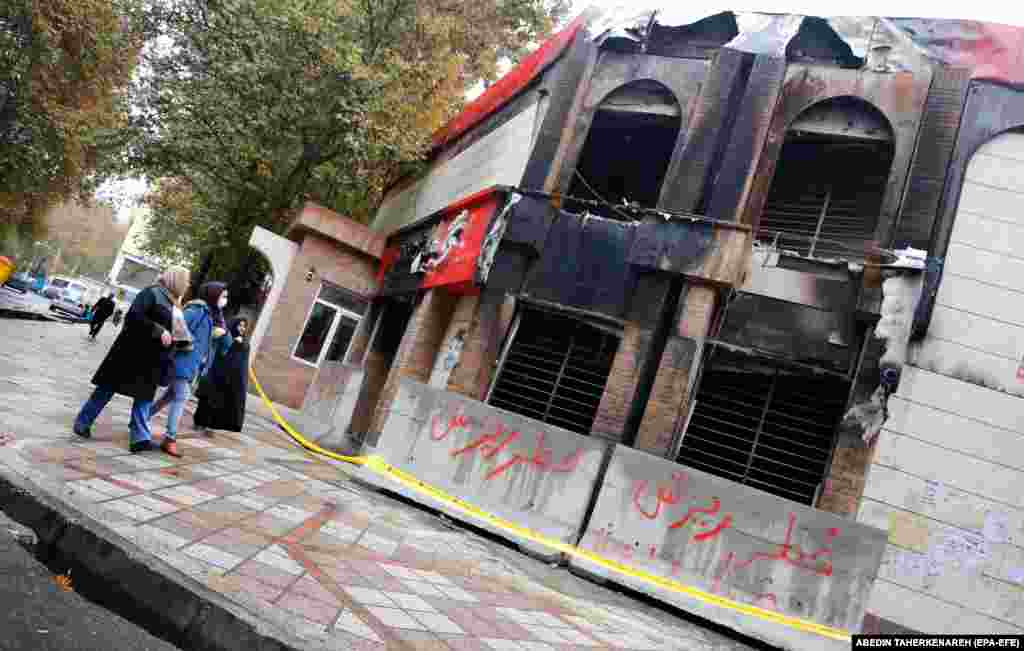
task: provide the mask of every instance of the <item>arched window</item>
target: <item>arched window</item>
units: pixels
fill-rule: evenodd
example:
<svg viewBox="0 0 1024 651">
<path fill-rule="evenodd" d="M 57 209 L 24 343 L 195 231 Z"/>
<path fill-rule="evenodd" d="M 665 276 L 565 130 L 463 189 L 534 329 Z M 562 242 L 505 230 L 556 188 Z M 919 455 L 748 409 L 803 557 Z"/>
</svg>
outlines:
<svg viewBox="0 0 1024 651">
<path fill-rule="evenodd" d="M 681 126 L 681 109 L 673 94 L 665 87 L 655 81 L 637 81 L 619 88 L 602 101 L 594 117 L 569 190 L 570 196 L 619 204 L 624 200 L 648 207 L 656 206 L 662 185 Z M 570 205 L 569 210 L 581 210 Z"/>
<path fill-rule="evenodd" d="M 819 259 L 862 257 L 864 247 L 873 239 L 888 182 L 894 151 L 893 132 L 885 116 L 865 101 L 850 97 L 840 97 L 816 104 L 800 114 L 787 131 L 765 206 L 758 224 L 758 239 L 774 243 L 782 250 Z"/>
</svg>

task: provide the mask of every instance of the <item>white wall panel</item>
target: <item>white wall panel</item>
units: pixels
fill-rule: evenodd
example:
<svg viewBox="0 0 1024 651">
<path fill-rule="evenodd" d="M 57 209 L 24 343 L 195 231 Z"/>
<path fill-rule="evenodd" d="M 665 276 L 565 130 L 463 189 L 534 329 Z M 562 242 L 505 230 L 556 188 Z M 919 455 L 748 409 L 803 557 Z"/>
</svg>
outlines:
<svg viewBox="0 0 1024 651">
<path fill-rule="evenodd" d="M 878 442 L 857 520 L 889 531 L 889 546 L 867 610 L 906 627 L 932 633 L 1018 633 L 1024 629 L 1024 398 L 1024 383 L 1015 379 L 1024 344 L 1024 134 L 1006 134 L 983 146 L 969 164 L 928 336 L 911 351 L 911 366 L 906 368 L 897 394 L 890 402 L 890 416 Z"/>
<path fill-rule="evenodd" d="M 544 118 L 547 106 L 534 103 L 451 159 L 432 166 L 416 184 L 400 192 L 389 195 L 381 204 L 372 226 L 376 231 L 389 232 L 443 209 L 452 203 L 495 185 L 519 186 L 525 171 L 533 145 L 536 123 Z"/>
<path fill-rule="evenodd" d="M 884 426 L 887 430 L 924 441 L 939 447 L 959 452 L 1024 471 L 1024 436 L 1014 431 L 1000 428 L 972 419 L 954 411 L 913 403 L 895 396 L 889 403 L 890 418 Z"/>
<path fill-rule="evenodd" d="M 484 137 L 454 158 L 431 170 L 422 191 L 417 199 L 416 219 L 429 215 L 460 199 L 494 185 L 505 185 L 518 186 L 528 163 L 537 111 L 535 107 L 531 105 L 498 129 Z"/>
<path fill-rule="evenodd" d="M 1018 361 L 1024 353 L 1024 327 L 942 305 L 936 305 L 928 329 L 928 339 L 939 339 L 969 347 L 997 356 Z"/>
</svg>

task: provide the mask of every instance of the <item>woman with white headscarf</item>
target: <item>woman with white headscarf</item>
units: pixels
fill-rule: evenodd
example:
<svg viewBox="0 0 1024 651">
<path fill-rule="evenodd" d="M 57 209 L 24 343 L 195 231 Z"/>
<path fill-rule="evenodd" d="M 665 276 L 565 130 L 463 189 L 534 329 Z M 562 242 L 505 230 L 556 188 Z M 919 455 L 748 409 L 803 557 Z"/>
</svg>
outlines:
<svg viewBox="0 0 1024 651">
<path fill-rule="evenodd" d="M 152 449 L 152 438 L 148 423 L 150 409 L 165 370 L 166 357 L 173 340 L 173 310 L 187 290 L 189 283 L 189 272 L 181 267 L 172 267 L 161 274 L 156 285 L 146 288 L 137 295 L 124 319 L 124 326 L 92 380 L 96 388 L 79 413 L 73 427 L 74 433 L 84 438 L 90 438 L 93 423 L 115 394 L 133 398 L 130 425 L 130 452 L 136 453 Z"/>
</svg>

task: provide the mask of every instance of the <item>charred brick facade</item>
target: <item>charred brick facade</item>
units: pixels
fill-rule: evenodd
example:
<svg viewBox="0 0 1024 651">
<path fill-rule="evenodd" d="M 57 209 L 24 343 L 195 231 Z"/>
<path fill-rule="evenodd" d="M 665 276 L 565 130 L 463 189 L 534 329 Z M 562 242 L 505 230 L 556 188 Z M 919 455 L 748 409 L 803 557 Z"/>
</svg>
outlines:
<svg viewBox="0 0 1024 651">
<path fill-rule="evenodd" d="M 394 186 L 380 211 L 388 232 L 366 233 L 347 224 L 305 235 L 258 363 L 275 399 L 299 406 L 315 372 L 291 359 L 291 349 L 317 291 L 305 274 L 313 266 L 329 281 L 374 301 L 370 319 L 354 338 L 350 356 L 366 373 L 350 429 L 372 443 L 378 437 L 401 378 L 408 378 L 538 420 L 676 461 L 856 520 L 877 450 L 870 431 L 886 421 L 885 400 L 897 390 L 900 366 L 884 356 L 905 343 L 875 335 L 885 310 L 883 281 L 928 269 L 912 321 L 916 337 L 927 329 L 969 159 L 990 137 L 1024 125 L 1019 91 L 974 79 L 977 71 L 999 66 L 975 51 L 943 65 L 942 34 L 959 29 L 955 21 L 934 21 L 936 36 L 912 20 L 762 16 L 759 21 L 739 21 L 729 12 L 686 25 L 630 25 L 624 30 L 595 30 L 591 15 L 575 22 L 444 131 L 425 175 Z M 928 249 L 927 265 L 909 264 L 894 252 Z"/>
</svg>

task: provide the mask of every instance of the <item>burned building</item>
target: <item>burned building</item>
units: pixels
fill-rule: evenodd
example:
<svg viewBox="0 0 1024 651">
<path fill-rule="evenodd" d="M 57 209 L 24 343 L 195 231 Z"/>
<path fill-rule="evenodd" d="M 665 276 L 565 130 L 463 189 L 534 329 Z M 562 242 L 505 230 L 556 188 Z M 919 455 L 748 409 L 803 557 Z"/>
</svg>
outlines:
<svg viewBox="0 0 1024 651">
<path fill-rule="evenodd" d="M 272 397 L 319 421 L 325 441 L 374 453 L 470 502 L 597 553 L 617 545 L 627 562 L 739 602 L 845 631 L 1024 632 L 1024 510 L 1019 447 L 1024 418 L 1018 242 L 1024 243 L 1024 101 L 1019 28 L 965 21 L 740 14 L 682 16 L 669 10 L 633 16 L 586 14 L 550 39 L 437 133 L 427 172 L 391 187 L 370 229 L 310 205 L 285 240 L 257 232 L 253 245 L 269 254 L 279 280 L 261 320 L 257 366 Z M 692 598 L 655 596 L 790 648 L 824 648 Z M 696 512 L 720 517 L 728 497 L 736 510 L 683 541 L 677 531 Z M 488 483 L 511 472 L 535 482 L 522 499 Z M 683 509 L 686 481 L 712 490 L 705 505 Z M 422 441 L 444 442 L 457 431 L 461 445 L 438 457 Z M 550 477 L 589 467 L 571 490 Z M 683 514 L 668 530 L 646 530 L 668 512 Z M 747 553 L 755 538 L 783 550 Z M 755 561 L 775 559 L 789 570 L 764 569 Z M 530 430 L 538 443 L 514 453 Z M 460 465 L 472 451 L 482 451 L 477 465 Z M 550 515 L 557 499 L 571 521 Z M 592 558 L 584 571 L 604 573 Z"/>
</svg>

